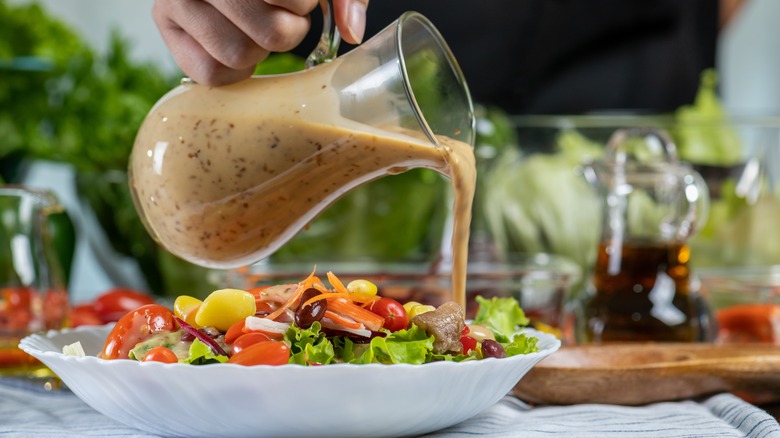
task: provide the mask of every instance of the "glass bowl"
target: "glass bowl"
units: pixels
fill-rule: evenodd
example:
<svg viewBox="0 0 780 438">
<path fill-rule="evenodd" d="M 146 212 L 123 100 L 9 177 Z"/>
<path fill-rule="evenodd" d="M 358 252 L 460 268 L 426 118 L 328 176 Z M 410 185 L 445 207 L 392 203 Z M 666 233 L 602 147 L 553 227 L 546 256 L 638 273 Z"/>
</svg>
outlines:
<svg viewBox="0 0 780 438">
<path fill-rule="evenodd" d="M 475 297 L 479 295 L 488 298 L 495 296 L 516 298 L 532 322 L 556 328 L 560 326 L 564 305 L 581 276 L 579 266 L 565 258 L 543 253 L 533 254 L 514 254 L 503 257 L 501 261 L 492 260 L 488 261 L 472 257 L 468 265 L 467 278 L 467 301 L 466 316 L 471 319 L 476 311 Z M 355 279 L 365 279 L 377 284 L 381 295 L 393 298 L 402 303 L 412 301 L 437 306 L 451 299 L 451 272 L 445 264 L 432 263 L 384 263 L 367 260 L 337 261 L 332 260 L 316 262 L 282 263 L 269 262 L 256 264 L 248 268 L 223 272 L 217 283 L 233 288 L 246 289 L 260 286 L 299 282 L 309 274 L 315 265 L 318 273 L 323 275 L 330 270 L 345 284 Z"/>
<path fill-rule="evenodd" d="M 768 265 L 766 266 L 750 266 L 710 269 L 699 269 L 696 273 L 701 295 L 708 304 L 714 317 L 715 341 L 719 343 L 766 343 L 780 345 L 780 265 Z"/>
<path fill-rule="evenodd" d="M 564 116 L 512 116 L 508 118 L 516 134 L 511 143 L 496 150 L 480 175 L 479 208 L 474 215 L 500 249 L 509 252 L 544 252 L 567 257 L 576 262 L 587 271 L 594 262 L 601 223 L 598 199 L 580 172 L 583 163 L 600 157 L 610 136 L 619 128 L 646 127 L 663 129 L 673 138 L 680 159 L 690 163 L 706 180 L 710 197 L 709 213 L 690 242 L 692 252 L 691 263 L 694 267 L 760 266 L 780 264 L 780 228 L 776 226 L 780 214 L 780 116 L 740 115 L 713 117 L 684 117 L 680 114 L 656 115 L 599 114 Z"/>
<path fill-rule="evenodd" d="M 700 284 L 701 293 L 713 309 L 721 309 L 731 306 L 745 304 L 780 304 L 780 265 L 771 265 L 767 266 L 755 266 L 724 268 L 704 268 L 697 270 L 697 277 Z"/>
</svg>

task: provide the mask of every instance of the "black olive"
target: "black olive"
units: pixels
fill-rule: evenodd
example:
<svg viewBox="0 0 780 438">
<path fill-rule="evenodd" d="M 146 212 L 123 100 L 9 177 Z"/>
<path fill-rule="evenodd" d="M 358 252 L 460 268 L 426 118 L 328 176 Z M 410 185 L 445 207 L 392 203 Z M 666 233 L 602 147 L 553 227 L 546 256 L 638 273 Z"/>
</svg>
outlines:
<svg viewBox="0 0 780 438">
<path fill-rule="evenodd" d="M 482 341 L 482 351 L 483 357 L 506 358 L 506 352 L 501 344 L 493 340 L 487 339 Z"/>
<path fill-rule="evenodd" d="M 297 326 L 301 328 L 309 328 L 314 322 L 322 319 L 327 309 L 327 304 L 326 300 L 322 299 L 317 300 L 307 305 L 304 304 L 309 300 L 321 294 L 319 290 L 313 288 L 309 288 L 301 295 L 300 304 L 294 316 L 294 321 Z"/>
</svg>

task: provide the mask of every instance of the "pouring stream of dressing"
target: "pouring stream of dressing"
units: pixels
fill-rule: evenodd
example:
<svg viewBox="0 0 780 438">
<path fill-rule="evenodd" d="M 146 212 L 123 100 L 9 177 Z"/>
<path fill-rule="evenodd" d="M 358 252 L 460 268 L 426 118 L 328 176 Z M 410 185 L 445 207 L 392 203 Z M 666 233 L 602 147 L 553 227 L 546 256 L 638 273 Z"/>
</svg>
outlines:
<svg viewBox="0 0 780 438">
<path fill-rule="evenodd" d="M 465 289 L 469 231 L 476 176 L 474 153 L 470 145 L 445 137 L 438 137 L 440 145 L 435 147 L 422 133 L 396 128 L 379 129 L 338 116 L 338 96 L 329 86 L 333 69 L 310 69 L 303 75 L 256 77 L 229 86 L 214 88 L 193 84 L 184 84 L 169 93 L 153 108 L 139 131 L 130 161 L 130 184 L 136 206 L 148 230 L 157 241 L 173 254 L 198 265 L 217 268 L 236 268 L 256 262 L 270 255 L 340 197 L 353 188 L 378 178 L 414 168 L 430 168 L 450 178 L 454 191 L 452 249 L 452 277 L 453 299 L 465 308 Z"/>
</svg>

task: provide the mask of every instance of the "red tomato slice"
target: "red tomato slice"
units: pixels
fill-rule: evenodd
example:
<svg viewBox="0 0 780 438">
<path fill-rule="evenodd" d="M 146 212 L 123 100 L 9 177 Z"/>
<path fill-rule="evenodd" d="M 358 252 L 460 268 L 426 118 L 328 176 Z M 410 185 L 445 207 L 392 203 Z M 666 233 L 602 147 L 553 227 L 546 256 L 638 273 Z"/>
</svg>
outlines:
<svg viewBox="0 0 780 438">
<path fill-rule="evenodd" d="M 117 321 L 129 312 L 147 304 L 152 304 L 156 301 L 150 296 L 141 292 L 126 288 L 114 288 L 96 298 L 94 302 L 94 309 L 100 319 L 105 323 Z"/>
<path fill-rule="evenodd" d="M 242 335 L 235 340 L 232 345 L 232 353 L 233 355 L 237 354 L 244 349 L 250 346 L 258 343 L 263 342 L 271 341 L 272 339 L 266 335 L 262 333 L 258 332 L 251 332 Z"/>
<path fill-rule="evenodd" d="M 719 310 L 716 314 L 718 325 L 718 341 L 726 343 L 754 342 L 761 343 L 780 343 L 780 305 L 774 304 L 748 304 L 733 306 Z"/>
<path fill-rule="evenodd" d="M 407 328 L 409 323 L 408 315 L 402 304 L 394 299 L 386 297 L 382 297 L 370 305 L 369 310 L 385 319 L 385 322 L 382 327 L 392 332 L 393 332 Z"/>
<path fill-rule="evenodd" d="M 463 347 L 462 352 L 463 354 L 467 354 L 471 350 L 476 350 L 477 346 L 477 341 L 475 338 L 468 336 L 464 336 L 460 338 L 460 341 Z"/>
<path fill-rule="evenodd" d="M 281 365 L 289 363 L 290 349 L 285 343 L 277 341 L 268 341 L 251 345 L 243 349 L 229 358 L 228 363 L 233 363 L 246 366 L 261 365 Z"/>
<path fill-rule="evenodd" d="M 174 352 L 170 348 L 163 346 L 158 346 L 149 350 L 142 360 L 144 362 L 151 362 L 174 363 L 178 363 L 178 358 Z"/>
<path fill-rule="evenodd" d="M 32 297 L 34 293 L 33 289 L 21 286 L 19 287 L 9 287 L 3 288 L 0 297 L 5 303 L 5 307 L 9 310 L 24 309 L 30 309 Z"/>
<path fill-rule="evenodd" d="M 177 327 L 173 313 L 164 306 L 156 304 L 148 304 L 128 313 L 119 320 L 109 334 L 101 354 L 102 359 L 127 359 L 130 351 L 137 344 L 158 333 L 175 331 Z"/>
</svg>

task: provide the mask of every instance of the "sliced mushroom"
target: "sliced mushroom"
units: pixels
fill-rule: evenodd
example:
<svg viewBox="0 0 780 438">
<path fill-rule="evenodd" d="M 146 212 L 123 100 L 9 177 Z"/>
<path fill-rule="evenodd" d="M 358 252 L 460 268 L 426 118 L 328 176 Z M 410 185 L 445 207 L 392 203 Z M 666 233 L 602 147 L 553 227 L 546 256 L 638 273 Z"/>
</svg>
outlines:
<svg viewBox="0 0 780 438">
<path fill-rule="evenodd" d="M 462 346 L 460 342 L 460 337 L 465 325 L 465 313 L 462 307 L 456 303 L 451 301 L 443 304 L 435 310 L 423 313 L 412 318 L 411 322 L 426 331 L 429 336 L 434 336 L 433 352 L 439 354 L 450 352 L 458 352 L 462 351 Z"/>
</svg>

